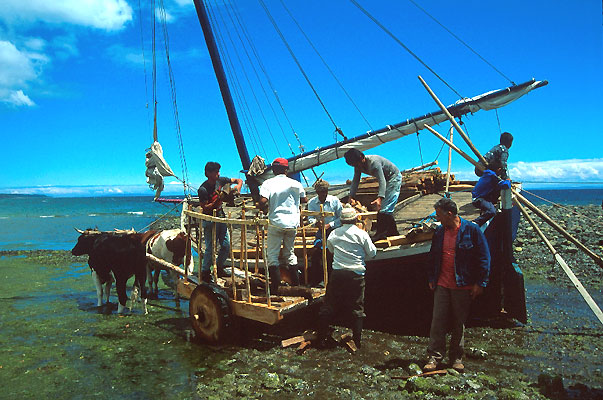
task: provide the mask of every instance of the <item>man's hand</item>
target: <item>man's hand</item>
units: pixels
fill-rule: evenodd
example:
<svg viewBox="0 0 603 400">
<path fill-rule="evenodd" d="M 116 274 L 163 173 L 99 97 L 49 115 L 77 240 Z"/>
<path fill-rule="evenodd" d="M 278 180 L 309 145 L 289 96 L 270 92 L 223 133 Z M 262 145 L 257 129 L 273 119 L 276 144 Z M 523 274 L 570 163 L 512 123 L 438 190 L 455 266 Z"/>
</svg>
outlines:
<svg viewBox="0 0 603 400">
<path fill-rule="evenodd" d="M 474 284 L 471 289 L 470 295 L 472 299 L 476 299 L 475 298 L 483 293 L 483 287 L 479 286 L 478 284 Z"/>
<path fill-rule="evenodd" d="M 350 197 L 348 203 L 352 206 L 356 206 L 356 205 L 358 202 L 354 199 Z"/>
<path fill-rule="evenodd" d="M 434 291 L 435 289 L 435 283 L 431 282 L 429 282 L 429 286 L 430 290 Z"/>
<path fill-rule="evenodd" d="M 376 199 L 369 204 L 373 207 L 373 208 L 375 211 L 379 211 L 381 209 L 381 205 L 382 199 L 381 197 L 377 197 L 377 199 Z"/>
</svg>

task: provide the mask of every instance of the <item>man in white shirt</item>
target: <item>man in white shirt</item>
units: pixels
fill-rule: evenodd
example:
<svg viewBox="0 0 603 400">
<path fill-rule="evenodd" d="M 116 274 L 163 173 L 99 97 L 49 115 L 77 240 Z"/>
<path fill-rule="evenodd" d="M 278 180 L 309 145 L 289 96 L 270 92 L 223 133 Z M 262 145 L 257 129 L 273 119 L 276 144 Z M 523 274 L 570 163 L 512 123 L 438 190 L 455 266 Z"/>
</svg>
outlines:
<svg viewBox="0 0 603 400">
<path fill-rule="evenodd" d="M 342 226 L 332 231 L 327 240 L 327 248 L 334 254 L 333 267 L 327 287 L 324 303 L 319 313 L 319 326 L 318 335 L 319 343 L 325 340 L 330 322 L 334 316 L 342 311 L 350 312 L 353 317 L 352 329 L 353 333 L 353 339 L 357 347 L 361 348 L 361 339 L 362 325 L 364 316 L 365 262 L 365 258 L 373 258 L 376 254 L 376 249 L 367 232 L 355 225 L 358 219 L 356 211 L 349 206 L 342 209 L 341 220 Z"/>
<path fill-rule="evenodd" d="M 294 245 L 297 228 L 300 222 L 300 203 L 307 202 L 306 194 L 300 182 L 287 177 L 288 167 L 288 161 L 283 158 L 276 158 L 272 164 L 272 169 L 275 176 L 265 181 L 260 187 L 259 191 L 260 197 L 258 206 L 262 209 L 268 209 L 269 225 L 268 229 L 266 258 L 270 275 L 270 288 L 272 293 L 277 294 L 281 276 L 280 269 L 288 270 L 293 285 L 299 285 L 299 277 L 297 267 L 297 258 L 294 252 Z"/>
<path fill-rule="evenodd" d="M 341 226 L 340 216 L 343 208 L 340 200 L 336 197 L 328 194 L 329 182 L 322 180 L 318 180 L 314 185 L 317 195 L 308 202 L 308 210 L 319 212 L 321 204 L 324 212 L 334 212 L 333 216 L 325 217 L 325 223 L 326 237 L 328 237 L 332 230 Z M 318 229 L 315 238 L 313 251 L 311 257 L 311 264 L 309 270 L 309 282 L 310 286 L 314 286 L 321 282 L 324 278 L 322 262 L 322 247 L 323 243 L 321 219 L 313 216 L 308 216 L 308 222 L 315 225 Z M 332 262 L 332 257 L 329 253 L 327 256 L 328 272 L 330 273 Z"/>
</svg>

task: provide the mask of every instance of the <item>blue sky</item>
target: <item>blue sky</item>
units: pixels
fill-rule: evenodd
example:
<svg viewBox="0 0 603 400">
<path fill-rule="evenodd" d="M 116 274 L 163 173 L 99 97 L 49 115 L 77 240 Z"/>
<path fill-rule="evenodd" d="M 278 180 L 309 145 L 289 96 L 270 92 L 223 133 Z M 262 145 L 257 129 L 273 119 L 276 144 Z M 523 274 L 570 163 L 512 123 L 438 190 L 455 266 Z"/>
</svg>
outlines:
<svg viewBox="0 0 603 400">
<path fill-rule="evenodd" d="M 3 0 L 0 9 L 0 116 L 4 166 L 0 173 L 0 192 L 40 193 L 60 196 L 93 194 L 152 193 L 145 185 L 144 153 L 152 143 L 151 82 L 151 8 L 149 2 L 128 0 L 64 0 L 51 3 L 43 0 Z M 603 182 L 603 157 L 600 119 L 602 84 L 602 13 L 600 1 L 422 1 L 416 2 L 516 84 L 535 78 L 550 83 L 496 112 L 483 110 L 465 119 L 468 134 L 483 153 L 498 142 L 499 128 L 516 136 L 510 155 L 511 178 L 531 182 Z M 336 124 L 350 137 L 438 109 L 416 77 L 421 74 L 446 105 L 459 97 L 365 16 L 349 0 L 287 0 L 286 5 L 363 114 L 358 113 L 304 39 L 278 0 L 264 1 Z M 259 2 L 251 0 L 228 3 L 212 1 L 214 17 L 221 22 L 221 37 L 228 48 L 239 39 L 230 19 L 234 11 L 248 33 L 286 113 L 286 119 L 263 80 L 277 117 L 269 107 L 243 50 L 238 57 L 229 51 L 251 116 L 239 110 L 245 127 L 255 126 L 247 137 L 251 157 L 257 152 L 269 160 L 291 154 L 286 143 L 298 150 L 287 117 L 307 150 L 332 143 L 334 127 L 280 41 Z M 192 0 L 164 0 L 171 62 L 175 84 L 184 155 L 190 184 L 195 187 L 204 181 L 203 167 L 208 160 L 221 162 L 223 175 L 237 178 L 241 167 Z M 359 3 L 463 96 L 470 97 L 511 84 L 409 1 L 364 0 Z M 157 72 L 159 136 L 166 158 L 179 178 L 184 175 L 177 141 L 161 26 L 157 27 Z M 403 169 L 435 160 L 442 143 L 425 130 L 418 137 L 410 136 L 366 152 L 386 156 Z M 340 160 L 316 169 L 329 181 L 340 182 L 352 176 L 352 171 Z M 471 168 L 461 157 L 453 156 L 453 172 L 462 179 L 472 179 Z M 166 193 L 182 194 L 182 184 L 168 177 Z M 442 169 L 447 164 L 445 149 L 438 158 Z M 442 124 L 437 130 L 445 134 L 449 126 Z M 255 87 L 255 98 L 247 83 Z"/>
</svg>

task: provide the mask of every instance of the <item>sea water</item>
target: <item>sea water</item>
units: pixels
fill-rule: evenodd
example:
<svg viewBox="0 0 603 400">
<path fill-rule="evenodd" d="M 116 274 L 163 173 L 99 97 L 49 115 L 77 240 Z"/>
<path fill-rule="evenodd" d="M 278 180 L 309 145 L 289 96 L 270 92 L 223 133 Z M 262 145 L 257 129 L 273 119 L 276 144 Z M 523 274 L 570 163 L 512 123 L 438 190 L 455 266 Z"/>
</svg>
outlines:
<svg viewBox="0 0 603 400">
<path fill-rule="evenodd" d="M 60 250 L 70 250 L 76 242 L 79 235 L 75 229 L 97 228 L 101 230 L 127 229 L 146 230 L 151 223 L 165 214 L 172 215 L 179 215 L 179 209 L 173 205 L 153 202 L 153 197 L 144 196 L 96 197 L 61 198 L 30 196 L 2 196 L 0 200 L 0 250 L 37 250 L 41 249 Z"/>
<path fill-rule="evenodd" d="M 0 250 L 70 250 L 77 240 L 78 234 L 74 229 L 97 228 L 101 230 L 126 229 L 146 230 L 150 223 L 166 214 L 171 215 L 179 215 L 179 208 L 173 205 L 153 202 L 152 197 L 142 196 L 94 197 L 63 198 L 24 196 L 1 196 L 0 201 Z M 603 189 L 537 189 L 522 192 L 528 199 L 538 205 L 545 202 L 534 196 L 531 193 L 556 203 L 577 205 L 600 204 L 603 199 Z"/>
</svg>

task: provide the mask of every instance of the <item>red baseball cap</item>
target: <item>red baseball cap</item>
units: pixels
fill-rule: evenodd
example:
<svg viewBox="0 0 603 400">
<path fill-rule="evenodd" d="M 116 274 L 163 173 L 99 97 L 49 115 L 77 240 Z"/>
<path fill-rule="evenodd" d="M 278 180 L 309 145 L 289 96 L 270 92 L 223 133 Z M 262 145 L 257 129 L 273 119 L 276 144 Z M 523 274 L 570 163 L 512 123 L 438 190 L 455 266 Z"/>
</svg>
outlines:
<svg viewBox="0 0 603 400">
<path fill-rule="evenodd" d="M 284 158 L 277 158 L 273 161 L 272 166 L 279 166 L 288 167 L 288 160 Z"/>
</svg>

